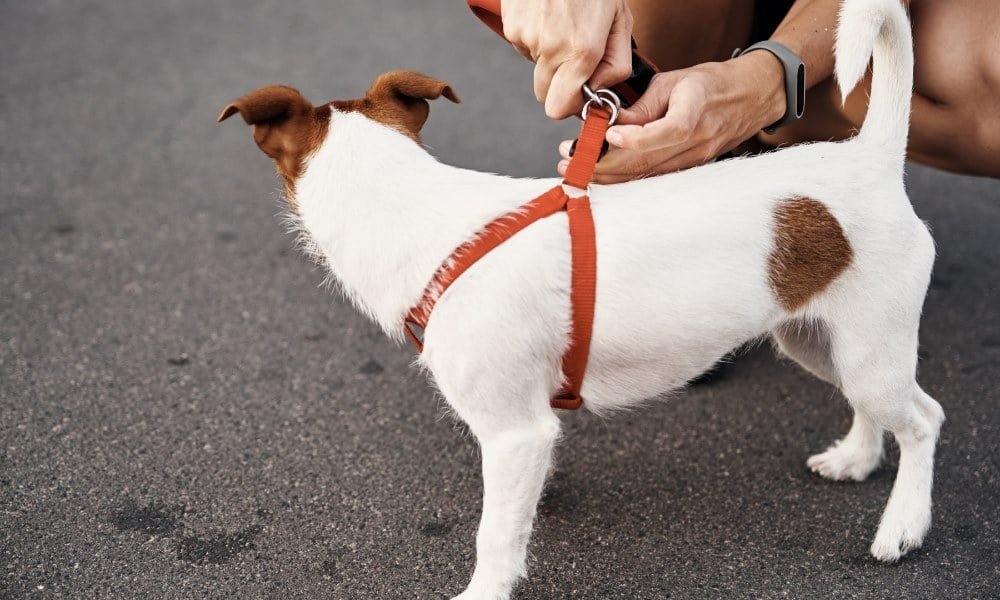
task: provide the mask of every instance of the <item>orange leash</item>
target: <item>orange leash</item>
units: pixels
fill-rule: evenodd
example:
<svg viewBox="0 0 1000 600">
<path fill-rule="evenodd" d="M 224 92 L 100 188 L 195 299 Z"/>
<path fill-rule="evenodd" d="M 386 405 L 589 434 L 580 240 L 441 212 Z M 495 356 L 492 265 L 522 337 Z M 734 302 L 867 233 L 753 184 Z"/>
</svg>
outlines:
<svg viewBox="0 0 1000 600">
<path fill-rule="evenodd" d="M 555 409 L 578 409 L 582 404 L 581 390 L 586 371 L 592 334 L 596 293 L 596 236 L 588 195 L 570 198 L 561 185 L 557 186 L 515 210 L 487 224 L 474 238 L 458 247 L 437 271 L 418 304 L 410 310 L 404 321 L 404 330 L 420 353 L 424 345 L 414 328 L 425 329 L 437 300 L 454 281 L 483 256 L 531 224 L 564 209 L 568 214 L 572 264 L 570 300 L 571 304 L 571 327 L 569 344 L 561 362 L 565 383 L 549 403 Z M 608 94 L 603 90 L 595 94 L 586 89 L 591 98 L 578 142 L 563 183 L 586 191 L 600 155 L 606 131 L 617 112 L 617 104 L 598 94 Z"/>
</svg>

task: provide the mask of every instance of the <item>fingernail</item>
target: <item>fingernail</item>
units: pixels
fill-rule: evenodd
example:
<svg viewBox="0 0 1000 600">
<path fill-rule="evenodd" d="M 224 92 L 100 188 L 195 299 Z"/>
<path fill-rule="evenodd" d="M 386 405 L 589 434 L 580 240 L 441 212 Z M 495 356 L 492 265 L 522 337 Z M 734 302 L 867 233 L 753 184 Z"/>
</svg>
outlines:
<svg viewBox="0 0 1000 600">
<path fill-rule="evenodd" d="M 570 155 L 570 147 L 573 143 L 570 139 L 562 142 L 559 146 L 559 152 L 562 156 L 566 157 Z"/>
<path fill-rule="evenodd" d="M 621 135 L 617 131 L 609 130 L 606 136 L 606 140 L 610 143 L 616 146 L 621 146 L 623 139 Z"/>
</svg>

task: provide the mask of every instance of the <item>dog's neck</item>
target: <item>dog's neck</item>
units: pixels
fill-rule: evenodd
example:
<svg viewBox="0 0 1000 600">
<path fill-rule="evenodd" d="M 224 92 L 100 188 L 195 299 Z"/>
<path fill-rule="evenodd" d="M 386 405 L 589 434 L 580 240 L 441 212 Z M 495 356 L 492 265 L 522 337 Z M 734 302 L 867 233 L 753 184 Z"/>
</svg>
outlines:
<svg viewBox="0 0 1000 600">
<path fill-rule="evenodd" d="M 302 228 L 348 297 L 392 337 L 402 337 L 401 321 L 410 308 L 417 304 L 434 273 L 460 244 L 475 234 L 483 225 L 544 191 L 552 182 L 509 178 L 461 169 L 439 163 L 409 137 L 359 114 L 333 111 L 328 136 L 308 162 L 305 172 L 294 186 Z"/>
</svg>

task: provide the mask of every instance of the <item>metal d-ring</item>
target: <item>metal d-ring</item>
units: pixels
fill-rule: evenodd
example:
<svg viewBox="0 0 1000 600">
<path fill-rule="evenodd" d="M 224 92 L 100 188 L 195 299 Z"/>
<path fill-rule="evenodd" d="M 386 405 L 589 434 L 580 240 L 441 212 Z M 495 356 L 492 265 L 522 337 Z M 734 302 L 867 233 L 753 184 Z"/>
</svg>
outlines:
<svg viewBox="0 0 1000 600">
<path fill-rule="evenodd" d="M 622 104 L 620 97 L 612 89 L 603 88 L 599 89 L 595 92 L 598 96 L 605 95 L 610 101 L 614 103 L 620 111 Z"/>
<path fill-rule="evenodd" d="M 586 120 L 590 106 L 595 103 L 606 106 L 611 114 L 609 121 L 609 125 L 613 125 L 617 120 L 621 106 L 621 101 L 617 94 L 611 90 L 605 88 L 599 89 L 595 92 L 585 83 L 582 87 L 583 94 L 587 99 L 581 111 L 581 117 Z"/>
<path fill-rule="evenodd" d="M 609 110 L 611 114 L 609 121 L 609 126 L 614 124 L 616 122 L 619 115 L 619 106 L 612 101 L 603 97 L 599 97 L 597 101 L 598 104 L 606 106 Z M 581 112 L 582 119 L 586 120 L 590 106 L 595 102 L 592 100 L 588 100 L 584 105 Z"/>
</svg>

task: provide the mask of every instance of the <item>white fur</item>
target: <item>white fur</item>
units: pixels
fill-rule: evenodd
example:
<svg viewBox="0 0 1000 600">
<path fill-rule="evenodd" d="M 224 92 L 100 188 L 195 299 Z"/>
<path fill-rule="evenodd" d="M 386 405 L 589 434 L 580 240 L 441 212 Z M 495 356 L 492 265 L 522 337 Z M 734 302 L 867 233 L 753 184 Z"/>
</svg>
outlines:
<svg viewBox="0 0 1000 600">
<path fill-rule="evenodd" d="M 846 0 L 837 44 L 839 81 L 852 88 L 863 73 L 873 46 L 876 66 L 871 112 L 860 136 L 848 142 L 805 145 L 748 159 L 735 159 L 677 173 L 591 190 L 599 256 L 596 310 L 589 366 L 582 391 L 587 409 L 604 414 L 677 389 L 745 341 L 772 333 L 779 347 L 812 372 L 840 387 L 855 409 L 855 422 L 847 436 L 827 451 L 809 459 L 810 468 L 831 479 L 864 479 L 881 461 L 883 428 L 895 434 L 901 450 L 899 473 L 871 552 L 888 562 L 920 544 L 929 524 L 933 452 L 943 412 L 915 381 L 918 322 L 934 256 L 933 241 L 903 192 L 902 172 L 912 76 L 912 46 L 906 16 L 896 0 Z M 485 493 L 475 572 L 463 598 L 508 599 L 518 578 L 524 576 L 526 548 L 538 500 L 561 425 L 548 400 L 561 383 L 560 360 L 568 341 L 570 259 L 566 215 L 559 214 L 532 225 L 478 262 L 440 298 L 426 330 L 422 360 L 456 414 L 466 422 L 482 446 Z M 401 319 L 418 300 L 441 262 L 485 224 L 556 185 L 559 181 L 515 179 L 443 166 L 405 136 L 356 113 L 333 112 L 327 138 L 295 186 L 302 224 L 349 298 L 396 340 L 402 337 Z M 839 221 L 854 251 L 853 263 L 829 288 L 792 315 L 783 310 L 768 282 L 767 261 L 774 244 L 773 217 L 776 202 L 798 196 L 820 200 Z"/>
</svg>

